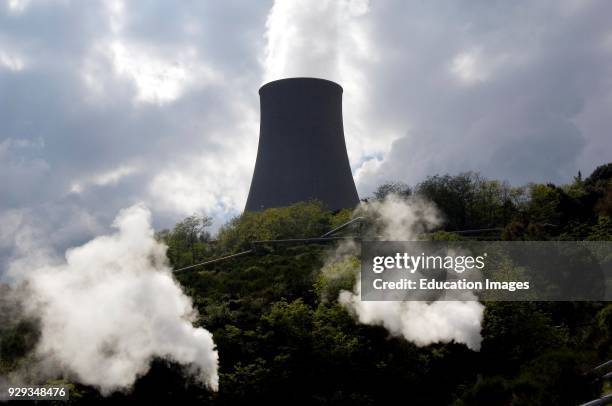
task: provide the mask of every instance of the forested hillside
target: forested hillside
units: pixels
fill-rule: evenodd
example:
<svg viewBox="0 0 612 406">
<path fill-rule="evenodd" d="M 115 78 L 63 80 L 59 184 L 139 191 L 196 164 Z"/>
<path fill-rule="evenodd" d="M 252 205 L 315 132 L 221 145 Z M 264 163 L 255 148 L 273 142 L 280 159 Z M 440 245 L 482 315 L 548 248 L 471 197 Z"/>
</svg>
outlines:
<svg viewBox="0 0 612 406">
<path fill-rule="evenodd" d="M 338 271 L 339 278 L 327 278 L 320 272 L 332 247 L 329 243 L 302 244 L 260 244 L 249 254 L 176 273 L 176 277 L 199 311 L 198 323 L 212 332 L 220 356 L 220 392 L 212 393 L 183 376 L 180 367 L 157 359 L 151 371 L 137 382 L 133 392 L 102 398 L 94 388 L 76 385 L 71 403 L 88 403 L 112 400 L 142 400 L 213 404 L 380 404 L 402 400 L 408 404 L 505 405 L 573 405 L 599 397 L 611 388 L 590 372 L 595 366 L 612 358 L 612 304 L 596 302 L 486 302 L 480 351 L 473 351 L 460 343 L 437 344 L 421 347 L 390 334 L 385 328 L 360 324 L 337 300 L 340 289 L 352 290 L 355 274 Z M 612 240 L 612 164 L 602 165 L 586 178 L 579 174 L 565 185 L 535 184 L 517 187 L 473 173 L 429 177 L 413 187 L 399 183 L 383 184 L 370 199 L 381 199 L 391 193 L 407 198 L 416 195 L 434 203 L 443 215 L 443 225 L 421 238 L 448 239 L 553 240 Z M 209 231 L 212 219 L 193 215 L 169 230 L 160 231 L 156 237 L 168 246 L 167 257 L 175 270 L 253 248 L 252 241 L 318 237 L 351 219 L 351 211 L 329 212 L 317 202 L 304 202 L 289 207 L 244 214 L 225 224 L 214 238 Z M 0 372 L 6 373 L 28 362 L 28 353 L 36 344 L 36 320 L 0 319 Z M 345 234 L 358 233 L 356 228 L 346 230 Z"/>
</svg>

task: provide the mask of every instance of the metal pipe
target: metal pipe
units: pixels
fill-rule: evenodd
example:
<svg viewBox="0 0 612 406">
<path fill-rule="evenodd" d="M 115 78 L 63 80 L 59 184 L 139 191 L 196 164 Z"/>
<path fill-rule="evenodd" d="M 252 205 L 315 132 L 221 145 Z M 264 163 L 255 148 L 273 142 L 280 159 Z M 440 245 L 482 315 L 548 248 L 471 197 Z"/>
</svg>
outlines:
<svg viewBox="0 0 612 406">
<path fill-rule="evenodd" d="M 365 220 L 364 217 L 356 217 L 356 218 L 349 221 L 341 225 L 322 235 L 321 237 L 327 237 L 339 231 L 356 222 Z"/>
<path fill-rule="evenodd" d="M 610 394 L 602 397 L 598 399 L 590 401 L 581 405 L 582 406 L 599 406 L 608 405 L 612 403 L 612 394 Z"/>
<path fill-rule="evenodd" d="M 264 240 L 254 241 L 250 243 L 254 245 L 273 244 L 293 244 L 316 243 L 323 243 L 339 241 L 346 240 L 360 240 L 360 237 L 317 237 L 313 238 L 291 239 L 269 240 Z"/>
<path fill-rule="evenodd" d="M 592 370 L 593 372 L 597 371 L 601 369 L 604 369 L 610 366 L 612 366 L 612 360 L 610 360 L 597 366 Z"/>
<path fill-rule="evenodd" d="M 238 253 L 229 255 L 211 260 L 196 264 L 175 270 L 174 269 L 174 273 L 190 269 L 197 267 L 202 266 L 232 258 L 252 253 L 255 250 L 251 249 L 249 250 L 243 251 Z"/>
</svg>

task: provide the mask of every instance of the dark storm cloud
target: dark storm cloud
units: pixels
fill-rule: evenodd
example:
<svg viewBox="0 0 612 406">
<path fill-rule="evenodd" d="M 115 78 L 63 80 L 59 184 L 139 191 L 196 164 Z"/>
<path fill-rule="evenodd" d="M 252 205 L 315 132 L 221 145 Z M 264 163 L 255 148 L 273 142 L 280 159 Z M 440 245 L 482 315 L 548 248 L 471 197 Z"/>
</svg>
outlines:
<svg viewBox="0 0 612 406">
<path fill-rule="evenodd" d="M 506 179 L 518 184 L 530 181 L 566 182 L 581 169 L 585 174 L 612 157 L 612 144 L 603 140 L 611 122 L 599 115 L 602 126 L 590 127 L 579 119 L 595 94 L 603 92 L 608 95 L 608 108 L 612 91 L 609 79 L 612 66 L 611 32 L 607 16 L 612 15 L 612 6 L 607 2 L 452 2 L 443 7 L 427 2 L 372 3 L 372 20 L 385 23 L 375 25 L 373 42 L 380 46 L 381 59 L 367 74 L 374 82 L 372 95 L 379 120 L 395 123 L 398 139 L 375 170 L 364 170 L 359 177 L 362 191 L 370 191 L 377 183 L 387 179 L 398 179 L 414 183 L 431 174 L 475 170 L 491 177 Z"/>
<path fill-rule="evenodd" d="M 247 2 L 193 3 L 147 2 L 125 4 L 123 11 L 112 2 L 26 2 L 23 10 L 11 10 L 7 2 L 0 9 L 0 177 L 2 192 L 0 199 L 1 245 L 4 255 L 17 245 L 24 247 L 48 246 L 59 251 L 102 231 L 121 208 L 143 200 L 158 211 L 156 218 L 158 226 L 168 226 L 191 211 L 214 212 L 222 217 L 238 209 L 230 202 L 225 206 L 189 206 L 184 208 L 154 203 L 164 190 L 153 190 L 152 181 L 167 170 L 191 166 L 204 154 L 217 158 L 219 166 L 242 157 L 238 150 L 230 150 L 227 140 L 219 136 L 244 119 L 241 108 L 257 108 L 256 89 L 261 73 L 258 62 L 268 4 Z M 256 148 L 257 133 L 234 133 L 236 141 Z M 208 185 L 207 174 L 199 174 L 199 183 L 190 187 L 205 194 L 218 180 Z M 230 184 L 238 182 L 234 176 L 220 179 Z M 144 75 L 149 82 L 138 83 L 138 75 Z"/>
</svg>

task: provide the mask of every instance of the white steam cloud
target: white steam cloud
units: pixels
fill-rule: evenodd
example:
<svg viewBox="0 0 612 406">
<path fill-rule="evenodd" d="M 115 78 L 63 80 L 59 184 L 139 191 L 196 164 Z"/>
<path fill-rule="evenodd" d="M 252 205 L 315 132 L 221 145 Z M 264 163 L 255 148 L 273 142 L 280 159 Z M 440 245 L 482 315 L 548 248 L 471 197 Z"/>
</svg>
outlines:
<svg viewBox="0 0 612 406">
<path fill-rule="evenodd" d="M 398 302 L 389 302 L 361 301 L 361 287 L 358 280 L 352 292 L 344 291 L 340 293 L 339 302 L 357 316 L 359 322 L 370 325 L 382 325 L 393 335 L 402 337 L 420 346 L 424 346 L 439 342 L 447 343 L 452 341 L 465 344 L 471 350 L 479 350 L 482 339 L 480 335 L 484 306 L 477 301 L 447 301 L 425 302 L 414 301 Z M 403 199 L 394 195 L 389 195 L 382 201 L 362 203 L 357 210 L 358 214 L 375 220 L 380 227 L 375 233 L 383 240 L 400 241 L 412 241 L 417 239 L 419 234 L 431 229 L 440 223 L 440 218 L 435 207 L 419 198 Z"/>
<path fill-rule="evenodd" d="M 344 114 L 344 126 L 349 158 L 354 164 L 363 160 L 365 156 L 377 156 L 388 152 L 392 142 L 398 136 L 371 116 L 369 80 L 369 69 L 376 64 L 379 58 L 378 49 L 373 43 L 371 32 L 370 4 L 369 0 L 323 0 L 319 1 L 299 0 L 276 0 L 267 17 L 265 34 L 266 46 L 261 62 L 264 72 L 263 76 L 264 82 L 293 77 L 315 77 L 331 80 L 340 84 L 344 90 L 343 110 Z"/>
<path fill-rule="evenodd" d="M 41 323 L 41 336 L 34 355 L 42 362 L 40 370 L 60 371 L 69 378 L 97 387 L 104 394 L 129 389 L 137 379 L 149 370 L 151 360 L 156 356 L 186 365 L 189 372 L 214 391 L 218 388 L 218 356 L 210 331 L 192 326 L 197 316 L 190 299 L 182 292 L 166 264 L 165 247 L 155 240 L 148 208 L 137 205 L 121 211 L 113 223 L 118 232 L 111 235 L 100 236 L 79 247 L 68 250 L 63 263 L 26 268 L 27 261 L 15 261 L 10 271 L 14 277 L 21 277 L 29 286 L 30 295 L 24 300 L 27 312 L 38 317 Z"/>
<path fill-rule="evenodd" d="M 340 295 L 340 303 L 354 311 L 361 323 L 371 325 L 383 325 L 392 335 L 401 336 L 419 346 L 424 346 L 439 342 L 445 343 L 452 342 L 462 343 L 472 350 L 479 350 L 482 339 L 480 335 L 481 323 L 484 307 L 478 301 L 456 302 L 452 301 L 424 302 L 411 301 L 403 302 L 377 302 L 360 300 L 361 291 L 359 281 L 354 292 L 343 291 Z"/>
<path fill-rule="evenodd" d="M 369 2 L 365 0 L 326 0 L 314 2 L 306 0 L 276 0 L 268 16 L 266 24 L 266 37 L 267 43 L 264 63 L 265 75 L 264 80 L 268 81 L 287 77 L 306 76 L 320 77 L 338 81 L 345 78 L 350 60 L 356 54 L 368 54 L 367 39 L 362 25 L 356 23 L 355 19 L 367 13 L 369 9 Z"/>
</svg>

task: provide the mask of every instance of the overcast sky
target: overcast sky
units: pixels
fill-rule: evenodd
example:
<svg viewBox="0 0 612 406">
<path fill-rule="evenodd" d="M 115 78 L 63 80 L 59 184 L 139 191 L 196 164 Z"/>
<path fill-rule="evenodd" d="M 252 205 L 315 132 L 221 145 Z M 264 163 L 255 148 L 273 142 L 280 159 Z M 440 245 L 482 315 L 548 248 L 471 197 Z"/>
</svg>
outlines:
<svg viewBox="0 0 612 406">
<path fill-rule="evenodd" d="M 472 170 L 519 185 L 529 181 L 568 182 L 580 169 L 586 175 L 599 164 L 612 161 L 612 23 L 611 1 L 372 1 L 127 1 L 9 0 L 0 2 L 0 259 L 37 249 L 61 250 L 105 231 L 120 209 L 142 201 L 153 211 L 155 227 L 168 227 L 191 213 L 214 215 L 216 227 L 244 208 L 257 148 L 259 110 L 257 90 L 266 81 L 293 76 L 314 76 L 335 80 L 344 87 L 344 121 L 349 157 L 361 197 L 366 196 L 380 183 L 391 179 L 413 184 L 429 175 Z"/>
</svg>

